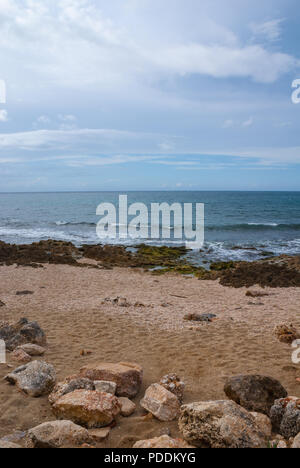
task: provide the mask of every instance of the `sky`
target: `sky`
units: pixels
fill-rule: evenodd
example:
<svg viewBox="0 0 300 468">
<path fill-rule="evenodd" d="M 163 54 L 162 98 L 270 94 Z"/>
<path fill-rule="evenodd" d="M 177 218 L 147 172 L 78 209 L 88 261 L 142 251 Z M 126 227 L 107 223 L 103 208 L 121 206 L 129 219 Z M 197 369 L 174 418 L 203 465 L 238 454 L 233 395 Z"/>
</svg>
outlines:
<svg viewBox="0 0 300 468">
<path fill-rule="evenodd" d="M 300 190 L 300 104 L 292 102 L 293 82 L 300 78 L 300 8 L 297 0 L 77 0 L 0 0 L 0 191 L 145 190 Z"/>
</svg>

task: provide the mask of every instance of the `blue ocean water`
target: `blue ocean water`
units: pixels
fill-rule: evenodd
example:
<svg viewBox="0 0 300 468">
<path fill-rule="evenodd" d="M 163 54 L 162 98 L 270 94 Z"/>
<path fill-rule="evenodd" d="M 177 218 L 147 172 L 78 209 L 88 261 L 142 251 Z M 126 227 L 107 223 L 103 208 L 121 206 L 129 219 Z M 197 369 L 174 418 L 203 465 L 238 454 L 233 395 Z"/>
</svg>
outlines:
<svg viewBox="0 0 300 468">
<path fill-rule="evenodd" d="M 253 260 L 267 255 L 292 254 L 300 254 L 300 192 L 183 192 L 128 192 L 128 203 L 142 202 L 150 208 L 151 203 L 205 203 L 205 244 L 201 252 L 193 252 L 192 255 L 199 260 Z M 104 202 L 118 205 L 119 192 L 79 192 L 77 193 L 52 193 L 0 194 L 0 239 L 6 242 L 19 244 L 30 243 L 51 238 L 73 242 L 75 245 L 101 243 L 96 233 L 96 225 L 99 220 L 95 210 L 99 204 Z M 124 240 L 108 239 L 107 242 L 112 243 L 136 244 L 138 240 Z M 162 239 L 158 241 L 145 241 L 154 244 L 178 244 L 178 241 L 167 241 Z"/>
</svg>

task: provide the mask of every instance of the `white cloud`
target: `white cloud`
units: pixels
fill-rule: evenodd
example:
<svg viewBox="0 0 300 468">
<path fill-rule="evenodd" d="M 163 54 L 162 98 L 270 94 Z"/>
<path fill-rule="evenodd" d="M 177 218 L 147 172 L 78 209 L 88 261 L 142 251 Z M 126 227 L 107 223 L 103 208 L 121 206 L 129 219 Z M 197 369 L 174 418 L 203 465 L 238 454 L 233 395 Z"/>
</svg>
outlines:
<svg viewBox="0 0 300 468">
<path fill-rule="evenodd" d="M 234 121 L 229 119 L 224 122 L 222 127 L 226 129 L 228 128 L 232 128 L 234 125 Z"/>
<path fill-rule="evenodd" d="M 242 126 L 245 127 L 251 127 L 253 125 L 254 121 L 253 117 L 250 117 L 250 118 L 242 123 Z"/>
<path fill-rule="evenodd" d="M 7 122 L 8 120 L 8 112 L 5 110 L 1 110 L 0 108 L 0 122 Z"/>
<path fill-rule="evenodd" d="M 274 42 L 279 40 L 281 36 L 282 29 L 281 27 L 284 19 L 276 19 L 257 24 L 253 23 L 249 26 L 254 36 L 253 40 L 259 40 L 264 39 L 270 42 Z"/>
</svg>

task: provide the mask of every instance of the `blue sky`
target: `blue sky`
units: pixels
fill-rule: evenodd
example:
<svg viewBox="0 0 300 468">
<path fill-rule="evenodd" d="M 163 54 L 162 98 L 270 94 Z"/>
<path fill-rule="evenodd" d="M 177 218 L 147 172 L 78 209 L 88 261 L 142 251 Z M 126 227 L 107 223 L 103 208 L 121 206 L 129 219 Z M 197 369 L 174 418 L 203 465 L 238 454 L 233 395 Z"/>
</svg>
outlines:
<svg viewBox="0 0 300 468">
<path fill-rule="evenodd" d="M 0 78 L 6 82 L 6 103 L 0 103 L 0 191 L 109 190 L 300 190 L 300 105 L 291 103 L 292 82 L 300 77 L 300 9 L 297 0 L 125 0 L 39 0 L 0 0 Z"/>
</svg>

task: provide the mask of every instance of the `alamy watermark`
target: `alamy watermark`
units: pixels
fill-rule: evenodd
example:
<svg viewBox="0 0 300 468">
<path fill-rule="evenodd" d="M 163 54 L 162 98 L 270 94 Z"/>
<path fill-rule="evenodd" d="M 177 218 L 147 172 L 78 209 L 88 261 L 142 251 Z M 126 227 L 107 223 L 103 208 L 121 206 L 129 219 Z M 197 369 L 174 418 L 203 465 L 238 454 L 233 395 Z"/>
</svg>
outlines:
<svg viewBox="0 0 300 468">
<path fill-rule="evenodd" d="M 291 98 L 293 103 L 295 104 L 299 104 L 300 102 L 300 79 L 295 79 L 292 84 L 292 88 L 296 88 L 295 89 L 292 94 Z"/>
<path fill-rule="evenodd" d="M 150 207 L 143 203 L 135 203 L 128 205 L 128 195 L 120 195 L 118 207 L 111 203 L 101 203 L 97 208 L 96 214 L 101 217 L 96 229 L 97 235 L 101 240 L 106 239 L 137 239 L 181 242 L 185 243 L 186 247 L 192 249 L 201 249 L 204 243 L 204 204 L 200 203 L 174 203 L 171 205 L 167 203 L 151 203 Z"/>
<path fill-rule="evenodd" d="M 6 104 L 6 84 L 4 80 L 0 79 L 0 104 Z"/>
<path fill-rule="evenodd" d="M 292 353 L 292 362 L 295 364 L 300 364 L 300 339 L 296 340 L 292 343 L 292 348 L 296 350 Z"/>
<path fill-rule="evenodd" d="M 5 364 L 6 362 L 6 345 L 4 340 L 0 340 L 0 364 Z"/>
</svg>

